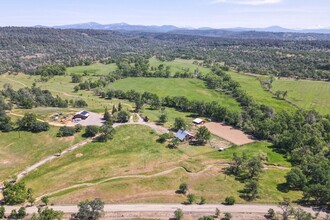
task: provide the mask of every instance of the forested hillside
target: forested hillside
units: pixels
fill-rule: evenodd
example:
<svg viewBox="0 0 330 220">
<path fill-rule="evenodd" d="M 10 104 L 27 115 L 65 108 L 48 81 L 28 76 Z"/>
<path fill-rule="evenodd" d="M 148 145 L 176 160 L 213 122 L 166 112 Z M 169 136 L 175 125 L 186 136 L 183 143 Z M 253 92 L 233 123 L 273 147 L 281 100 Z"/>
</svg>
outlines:
<svg viewBox="0 0 330 220">
<path fill-rule="evenodd" d="M 244 34 L 249 36 L 249 40 L 236 34 L 234 39 L 229 36 L 227 38 L 185 35 L 172 33 L 151 33 L 129 32 L 120 32 L 93 30 L 62 30 L 42 28 L 28 28 L 8 27 L 0 29 L 0 73 L 15 72 L 21 71 L 33 74 L 37 66 L 48 64 L 63 64 L 69 66 L 88 64 L 95 60 L 106 59 L 110 62 L 115 62 L 118 57 L 137 54 L 148 57 L 155 56 L 163 60 L 172 60 L 176 58 L 205 60 L 202 65 L 211 66 L 215 61 L 222 62 L 226 65 L 239 71 L 263 74 L 272 74 L 280 76 L 288 76 L 301 78 L 330 79 L 330 44 L 329 35 L 319 35 L 323 38 L 315 38 L 315 37 L 290 40 L 284 37 L 276 39 L 266 36 L 259 40 L 256 33 L 251 32 Z"/>
</svg>

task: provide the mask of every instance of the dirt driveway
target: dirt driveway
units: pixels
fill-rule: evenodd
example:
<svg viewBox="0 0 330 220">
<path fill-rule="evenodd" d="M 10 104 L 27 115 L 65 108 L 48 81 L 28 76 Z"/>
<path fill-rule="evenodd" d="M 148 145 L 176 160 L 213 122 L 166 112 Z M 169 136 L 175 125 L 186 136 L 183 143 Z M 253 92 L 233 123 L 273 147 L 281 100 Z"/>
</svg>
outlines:
<svg viewBox="0 0 330 220">
<path fill-rule="evenodd" d="M 211 133 L 220 137 L 236 145 L 242 145 L 254 142 L 253 138 L 249 135 L 246 134 L 240 130 L 234 128 L 230 126 L 226 125 L 222 123 L 208 122 L 210 123 L 205 123 L 204 126 L 208 128 Z"/>
<path fill-rule="evenodd" d="M 72 122 L 72 121 L 67 124 L 67 126 L 73 126 L 77 124 L 81 124 L 83 126 L 94 125 L 98 126 L 102 126 L 104 124 L 105 120 L 103 120 L 103 115 L 97 113 L 89 112 L 90 116 L 87 119 L 83 120 L 80 121 L 76 123 Z"/>
</svg>

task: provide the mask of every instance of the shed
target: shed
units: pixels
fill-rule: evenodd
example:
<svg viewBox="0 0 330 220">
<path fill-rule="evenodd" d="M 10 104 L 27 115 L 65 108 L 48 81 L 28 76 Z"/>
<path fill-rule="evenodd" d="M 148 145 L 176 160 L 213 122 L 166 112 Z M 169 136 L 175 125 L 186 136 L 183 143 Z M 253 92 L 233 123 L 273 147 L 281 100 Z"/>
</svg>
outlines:
<svg viewBox="0 0 330 220">
<path fill-rule="evenodd" d="M 87 119 L 89 116 L 90 115 L 88 111 L 84 110 L 83 110 L 79 112 L 74 115 L 73 118 L 74 119 L 78 118 L 83 119 Z"/>
<path fill-rule="evenodd" d="M 198 118 L 197 118 L 193 120 L 193 123 L 198 124 L 202 124 L 206 122 L 202 119 Z"/>
<path fill-rule="evenodd" d="M 177 138 L 181 141 L 183 141 L 191 139 L 191 138 L 194 136 L 187 131 L 185 130 L 180 130 L 182 129 L 178 130 L 176 134 L 175 135 L 176 139 Z"/>
</svg>

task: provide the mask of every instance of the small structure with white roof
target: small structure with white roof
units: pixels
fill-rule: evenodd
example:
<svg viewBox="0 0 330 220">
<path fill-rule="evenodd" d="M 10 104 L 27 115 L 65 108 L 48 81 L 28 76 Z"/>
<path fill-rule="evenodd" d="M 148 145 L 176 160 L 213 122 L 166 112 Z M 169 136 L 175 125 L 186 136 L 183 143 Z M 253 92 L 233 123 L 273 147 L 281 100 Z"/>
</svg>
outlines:
<svg viewBox="0 0 330 220">
<path fill-rule="evenodd" d="M 193 120 L 193 123 L 196 124 L 204 124 L 205 122 L 206 121 L 200 118 L 197 118 Z"/>
</svg>

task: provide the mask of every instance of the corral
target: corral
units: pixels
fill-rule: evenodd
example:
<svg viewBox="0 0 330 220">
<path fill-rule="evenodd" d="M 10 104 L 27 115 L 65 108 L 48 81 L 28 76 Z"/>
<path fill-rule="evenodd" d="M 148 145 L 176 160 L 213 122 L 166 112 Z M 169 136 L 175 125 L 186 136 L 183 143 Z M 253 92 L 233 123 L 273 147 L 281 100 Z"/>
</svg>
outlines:
<svg viewBox="0 0 330 220">
<path fill-rule="evenodd" d="M 222 123 L 208 122 L 210 123 L 205 123 L 204 126 L 208 128 L 211 133 L 220 137 L 236 145 L 242 145 L 254 142 L 253 138 L 249 135 L 248 135 L 241 131 L 230 126 L 226 125 Z"/>
</svg>

